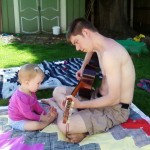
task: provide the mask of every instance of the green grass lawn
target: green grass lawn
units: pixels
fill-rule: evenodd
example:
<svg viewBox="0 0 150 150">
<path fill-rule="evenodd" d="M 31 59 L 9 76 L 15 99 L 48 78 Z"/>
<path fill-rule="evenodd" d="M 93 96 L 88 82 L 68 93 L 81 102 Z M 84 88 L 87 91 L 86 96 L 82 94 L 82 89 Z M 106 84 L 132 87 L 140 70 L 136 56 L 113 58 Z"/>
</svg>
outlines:
<svg viewBox="0 0 150 150">
<path fill-rule="evenodd" d="M 44 60 L 50 61 L 63 60 L 69 58 L 75 57 L 79 57 L 84 58 L 84 53 L 79 52 L 75 51 L 75 48 L 69 44 L 68 44 L 64 42 L 60 42 L 60 43 L 52 45 L 47 46 L 39 45 L 29 45 L 16 43 L 7 45 L 2 43 L 0 43 L 0 58 L 1 62 L 0 64 L 0 68 L 6 68 L 20 66 L 26 63 L 40 63 Z M 143 111 L 146 115 L 150 116 L 150 93 L 147 92 L 138 88 L 137 87 L 136 85 L 138 81 L 142 78 L 146 78 L 150 79 L 150 71 L 149 67 L 150 63 L 150 53 L 146 54 L 141 54 L 140 56 L 132 55 L 132 58 L 135 66 L 136 72 L 136 82 L 135 87 L 134 98 L 133 103 Z M 37 95 L 39 99 L 43 98 L 47 98 L 52 96 L 52 89 L 47 89 L 45 90 L 41 90 L 37 92 Z M 0 100 L 0 106 L 8 105 L 9 100 Z"/>
</svg>

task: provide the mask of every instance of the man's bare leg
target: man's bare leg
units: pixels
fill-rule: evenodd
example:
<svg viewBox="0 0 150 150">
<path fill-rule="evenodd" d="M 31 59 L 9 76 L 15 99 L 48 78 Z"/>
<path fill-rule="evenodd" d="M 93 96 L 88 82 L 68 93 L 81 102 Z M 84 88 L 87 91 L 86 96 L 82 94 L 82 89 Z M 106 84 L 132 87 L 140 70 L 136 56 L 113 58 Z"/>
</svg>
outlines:
<svg viewBox="0 0 150 150">
<path fill-rule="evenodd" d="M 78 143 L 82 141 L 87 135 L 87 133 L 79 133 L 75 134 L 69 134 L 67 135 L 68 141 L 69 142 L 74 143 Z"/>
<path fill-rule="evenodd" d="M 56 87 L 53 92 L 53 96 L 60 108 L 64 111 L 65 110 L 65 106 L 64 108 L 63 103 L 66 99 L 66 87 L 64 86 L 59 86 L 61 87 Z"/>
<path fill-rule="evenodd" d="M 82 141 L 87 135 L 86 132 L 87 134 L 87 130 L 84 122 L 80 115 L 77 113 L 75 113 L 71 115 L 69 119 L 69 129 L 68 133 L 66 133 L 66 128 L 67 124 L 64 124 L 62 118 L 62 116 L 58 116 L 57 125 L 58 123 L 58 128 L 65 134 L 67 134 L 66 137 L 67 137 L 67 141 L 74 143 L 78 143 Z"/>
<path fill-rule="evenodd" d="M 41 99 L 41 102 L 46 104 L 50 105 L 51 101 L 55 101 L 55 100 L 52 96 L 52 98 L 45 99 Z"/>
<path fill-rule="evenodd" d="M 80 115 L 79 116 L 75 110 L 73 110 L 72 113 L 73 113 L 69 119 L 69 134 L 67 134 L 68 141 L 74 143 L 78 143 L 84 139 L 87 135 L 87 130 L 83 120 Z M 65 99 L 66 101 L 66 87 L 64 86 L 60 87 L 56 87 L 53 93 L 53 96 L 60 108 L 61 108 L 64 112 L 65 108 L 62 104 Z M 63 123 L 63 115 L 62 111 L 60 114 L 58 111 L 58 117 L 57 121 L 58 127 L 65 135 L 66 133 L 66 124 Z M 78 124 L 78 129 L 77 127 Z"/>
<path fill-rule="evenodd" d="M 70 120 L 70 125 L 69 127 L 70 131 L 67 135 L 68 141 L 72 143 L 78 143 L 82 141 L 88 134 L 87 135 L 87 130 L 83 120 L 80 115 L 73 115 L 73 116 Z M 75 129 L 74 125 L 77 126 L 78 124 L 78 130 L 76 129 L 77 127 Z M 71 120 L 75 120 L 74 121 L 74 122 L 72 121 L 72 124 L 71 121 Z"/>
</svg>

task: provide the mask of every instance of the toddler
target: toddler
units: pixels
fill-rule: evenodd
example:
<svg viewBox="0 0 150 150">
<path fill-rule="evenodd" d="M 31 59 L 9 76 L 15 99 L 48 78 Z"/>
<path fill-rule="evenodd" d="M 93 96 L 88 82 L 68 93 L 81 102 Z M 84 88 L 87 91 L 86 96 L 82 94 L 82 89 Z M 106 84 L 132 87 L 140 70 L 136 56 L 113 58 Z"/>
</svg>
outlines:
<svg viewBox="0 0 150 150">
<path fill-rule="evenodd" d="M 44 74 L 42 70 L 40 69 L 38 65 L 32 64 L 27 64 L 23 66 L 22 66 L 18 73 L 18 81 L 19 81 L 21 85 L 19 87 L 14 93 L 10 99 L 9 105 L 8 107 L 9 123 L 12 127 L 13 128 L 18 129 L 24 131 L 29 131 L 40 130 L 44 128 L 52 122 L 54 121 L 54 120 L 57 116 L 57 112 L 55 108 L 53 107 L 51 107 L 49 112 L 47 114 L 44 110 L 39 104 L 36 95 L 36 91 L 39 89 L 40 85 L 44 78 Z"/>
</svg>

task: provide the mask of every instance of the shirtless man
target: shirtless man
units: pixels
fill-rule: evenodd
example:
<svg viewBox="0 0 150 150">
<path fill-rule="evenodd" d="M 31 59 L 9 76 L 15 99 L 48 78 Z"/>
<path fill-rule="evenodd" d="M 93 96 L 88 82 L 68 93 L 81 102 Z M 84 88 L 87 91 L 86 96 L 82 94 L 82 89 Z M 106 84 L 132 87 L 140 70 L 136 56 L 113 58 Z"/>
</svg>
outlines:
<svg viewBox="0 0 150 150">
<path fill-rule="evenodd" d="M 61 109 L 64 110 L 63 102 L 66 98 L 72 98 L 74 103 L 73 108 L 78 108 L 82 110 L 72 114 L 69 120 L 69 133 L 68 137 L 70 142 L 77 143 L 81 141 L 87 134 L 91 135 L 107 131 L 114 126 L 120 124 L 124 122 L 128 119 L 130 111 L 129 107 L 133 99 L 134 88 L 135 80 L 135 71 L 133 63 L 128 53 L 124 47 L 119 44 L 114 40 L 110 38 L 105 37 L 99 33 L 95 27 L 89 22 L 83 18 L 78 18 L 73 21 L 69 28 L 67 35 L 67 40 L 75 46 L 77 51 L 81 51 L 86 53 L 84 61 L 80 70 L 76 74 L 77 79 L 80 80 L 82 76 L 83 71 L 86 65 L 90 61 L 93 51 L 97 53 L 103 77 L 102 81 L 97 93 L 92 96 L 91 100 L 87 101 L 80 101 L 84 98 L 78 96 L 74 97 L 70 95 L 73 89 L 72 87 L 68 87 L 62 86 L 54 89 L 53 96 L 56 101 Z M 60 130 L 64 133 L 66 133 L 66 124 L 63 123 L 63 117 L 58 116 L 58 126 Z M 98 96 L 101 94 L 101 97 Z"/>
</svg>

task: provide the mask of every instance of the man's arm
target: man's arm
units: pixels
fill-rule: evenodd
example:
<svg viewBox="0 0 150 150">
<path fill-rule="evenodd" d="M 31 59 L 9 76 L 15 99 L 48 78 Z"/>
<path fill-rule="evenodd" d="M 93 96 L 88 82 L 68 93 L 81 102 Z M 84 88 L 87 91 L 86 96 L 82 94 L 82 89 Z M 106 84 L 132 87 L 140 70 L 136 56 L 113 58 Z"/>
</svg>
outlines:
<svg viewBox="0 0 150 150">
<path fill-rule="evenodd" d="M 102 96 L 107 95 L 108 91 L 108 87 L 106 77 L 104 74 L 101 82 L 100 91 L 100 93 Z"/>
<path fill-rule="evenodd" d="M 93 54 L 93 52 L 89 52 L 91 53 L 86 53 L 83 63 L 80 69 L 76 72 L 76 76 L 77 80 L 80 80 L 83 74 L 83 72 L 86 66 L 89 62 Z"/>
<path fill-rule="evenodd" d="M 121 79 L 121 66 L 120 62 L 122 61 L 116 59 L 111 53 L 109 53 L 104 56 L 102 61 L 103 63 L 103 67 L 106 78 L 108 89 L 108 90 L 107 94 L 99 98 L 88 101 L 83 101 L 81 102 L 76 99 L 74 99 L 74 107 L 77 108 L 95 108 L 111 106 L 119 103 L 120 101 L 120 97 Z"/>
<path fill-rule="evenodd" d="M 81 68 L 83 71 L 85 67 L 89 62 L 90 61 L 93 54 L 93 52 L 89 52 L 91 53 L 86 53 L 83 63 L 81 67 Z"/>
</svg>

